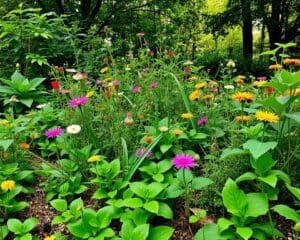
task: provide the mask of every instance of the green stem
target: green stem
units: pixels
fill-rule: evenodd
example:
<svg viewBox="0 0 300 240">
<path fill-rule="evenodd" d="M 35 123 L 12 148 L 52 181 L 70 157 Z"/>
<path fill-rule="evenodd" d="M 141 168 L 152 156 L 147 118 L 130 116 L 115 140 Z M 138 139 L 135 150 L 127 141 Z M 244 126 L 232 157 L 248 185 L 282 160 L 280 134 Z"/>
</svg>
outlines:
<svg viewBox="0 0 300 240">
<path fill-rule="evenodd" d="M 186 217 L 189 217 L 189 212 L 190 200 L 190 196 L 189 192 L 188 185 L 185 178 L 185 171 L 187 170 L 183 169 L 183 182 L 185 190 L 185 198 L 184 209 Z"/>
</svg>

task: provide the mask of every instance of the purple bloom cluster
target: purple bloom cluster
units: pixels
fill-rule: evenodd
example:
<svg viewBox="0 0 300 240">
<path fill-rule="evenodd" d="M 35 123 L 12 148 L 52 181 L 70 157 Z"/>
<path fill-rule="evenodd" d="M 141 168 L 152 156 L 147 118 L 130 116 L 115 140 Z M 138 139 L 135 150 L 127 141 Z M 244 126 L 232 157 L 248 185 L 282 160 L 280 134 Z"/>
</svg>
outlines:
<svg viewBox="0 0 300 240">
<path fill-rule="evenodd" d="M 44 134 L 48 139 L 57 137 L 62 134 L 63 134 L 63 129 L 61 127 L 57 127 L 55 128 L 46 130 Z"/>
<path fill-rule="evenodd" d="M 145 147 L 144 147 L 137 149 L 136 154 L 135 153 L 136 157 L 140 158 L 146 151 L 148 151 L 146 155 L 146 158 L 150 158 L 152 156 L 152 152 L 147 150 Z"/>
<path fill-rule="evenodd" d="M 74 98 L 69 101 L 69 105 L 71 108 L 75 108 L 79 106 L 84 105 L 88 102 L 88 98 L 85 96 L 80 96 L 75 98 Z"/>
</svg>

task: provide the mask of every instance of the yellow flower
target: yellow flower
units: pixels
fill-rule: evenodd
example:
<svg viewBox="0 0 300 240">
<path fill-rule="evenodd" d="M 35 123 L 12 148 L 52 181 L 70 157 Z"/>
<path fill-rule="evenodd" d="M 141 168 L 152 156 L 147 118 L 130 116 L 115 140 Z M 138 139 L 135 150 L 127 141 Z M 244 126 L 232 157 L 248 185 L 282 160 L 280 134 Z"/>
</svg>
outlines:
<svg viewBox="0 0 300 240">
<path fill-rule="evenodd" d="M 235 119 L 237 122 L 249 122 L 250 120 L 250 116 L 248 115 L 239 115 L 241 116 L 236 116 Z"/>
<path fill-rule="evenodd" d="M 95 155 L 91 156 L 90 158 L 88 158 L 87 162 L 91 163 L 94 162 L 100 161 L 101 158 L 100 155 Z"/>
<path fill-rule="evenodd" d="M 86 97 L 89 98 L 93 96 L 95 92 L 93 91 L 89 91 L 88 93 L 87 91 Z"/>
<path fill-rule="evenodd" d="M 263 111 L 256 111 L 255 115 L 256 119 L 261 121 L 271 123 L 275 123 L 279 121 L 279 116 L 271 112 Z"/>
<path fill-rule="evenodd" d="M 48 236 L 43 239 L 45 240 L 55 240 L 56 239 L 54 235 L 50 235 L 52 236 Z"/>
<path fill-rule="evenodd" d="M 282 65 L 278 64 L 273 64 L 275 65 L 270 65 L 269 68 L 269 70 L 278 70 L 282 69 Z"/>
<path fill-rule="evenodd" d="M 172 131 L 172 135 L 173 134 L 177 137 L 181 135 L 183 132 L 183 131 L 179 129 L 175 129 Z"/>
<path fill-rule="evenodd" d="M 207 83 L 205 82 L 199 82 L 201 83 L 197 83 L 195 86 L 196 89 L 201 89 L 205 87 Z"/>
<path fill-rule="evenodd" d="M 259 80 L 261 81 L 254 81 L 252 84 L 253 87 L 258 87 L 256 88 L 261 87 L 267 83 L 267 81 L 263 80 Z"/>
<path fill-rule="evenodd" d="M 193 114 L 189 113 L 185 113 L 181 114 L 181 117 L 185 119 L 189 119 L 193 118 Z"/>
<path fill-rule="evenodd" d="M 189 77 L 190 82 L 191 81 L 195 81 L 198 80 L 198 77 L 196 76 L 193 76 Z"/>
<path fill-rule="evenodd" d="M 102 74 L 108 71 L 108 67 L 105 67 L 100 69 L 100 73 Z"/>
<path fill-rule="evenodd" d="M 254 98 L 254 95 L 250 92 L 236 92 L 236 93 L 232 95 L 232 99 L 236 101 L 245 102 L 252 102 Z"/>
<path fill-rule="evenodd" d="M 193 91 L 189 96 L 190 101 L 194 101 L 200 98 L 201 94 L 200 92 L 196 90 L 197 91 Z"/>
<path fill-rule="evenodd" d="M 1 189 L 6 192 L 6 191 L 11 190 L 15 187 L 15 181 L 11 180 L 5 180 L 7 181 L 3 181 L 1 184 Z"/>
</svg>

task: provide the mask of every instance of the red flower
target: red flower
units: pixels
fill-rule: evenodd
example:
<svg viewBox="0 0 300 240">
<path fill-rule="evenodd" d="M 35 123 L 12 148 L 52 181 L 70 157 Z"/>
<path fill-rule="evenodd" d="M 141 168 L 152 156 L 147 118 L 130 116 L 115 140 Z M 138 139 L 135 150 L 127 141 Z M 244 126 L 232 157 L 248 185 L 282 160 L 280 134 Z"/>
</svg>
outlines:
<svg viewBox="0 0 300 240">
<path fill-rule="evenodd" d="M 266 91 L 267 91 L 268 94 L 271 94 L 275 89 L 272 87 L 267 87 Z"/>
<path fill-rule="evenodd" d="M 58 81 L 56 80 L 55 80 L 51 82 L 52 89 L 56 90 L 60 88 L 60 85 Z"/>
</svg>

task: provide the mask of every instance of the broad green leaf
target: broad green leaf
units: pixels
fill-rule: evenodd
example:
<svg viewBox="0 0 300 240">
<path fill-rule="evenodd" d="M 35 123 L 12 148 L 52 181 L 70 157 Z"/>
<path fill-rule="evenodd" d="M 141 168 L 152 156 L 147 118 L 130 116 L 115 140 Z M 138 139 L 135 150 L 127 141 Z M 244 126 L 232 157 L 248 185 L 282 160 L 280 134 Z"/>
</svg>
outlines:
<svg viewBox="0 0 300 240">
<path fill-rule="evenodd" d="M 252 167 L 255 168 L 256 173 L 261 176 L 268 172 L 268 171 L 272 169 L 273 165 L 274 167 L 276 163 L 272 158 L 272 155 L 268 152 L 265 153 L 255 160 L 253 161 L 251 161 Z"/>
<path fill-rule="evenodd" d="M 152 174 L 152 178 L 156 181 L 159 182 L 163 182 L 164 178 L 164 175 L 160 173 L 158 173 L 153 175 Z"/>
<path fill-rule="evenodd" d="M 249 193 L 247 194 L 246 195 L 246 200 L 248 204 L 247 211 L 246 209 L 245 217 L 256 217 L 264 215 L 268 212 L 268 199 L 265 193 Z"/>
<path fill-rule="evenodd" d="M 33 229 L 35 228 L 38 223 L 38 219 L 34 217 L 30 218 L 29 218 L 24 221 L 23 226 L 23 233 L 25 233 L 29 232 Z"/>
<path fill-rule="evenodd" d="M 271 170 L 270 173 L 273 173 L 281 180 L 286 184 L 290 184 L 291 182 L 290 178 L 287 174 L 280 170 Z"/>
<path fill-rule="evenodd" d="M 194 238 L 194 240 L 224 240 L 228 238 L 226 238 L 221 236 L 219 233 L 217 224 L 211 223 L 206 225 L 205 226 L 198 230 Z"/>
<path fill-rule="evenodd" d="M 285 113 L 284 115 L 289 118 L 294 120 L 295 121 L 299 124 L 300 122 L 300 112 L 295 112 L 293 113 Z"/>
<path fill-rule="evenodd" d="M 22 98 L 24 99 L 20 99 L 20 102 L 24 104 L 25 105 L 30 108 L 33 102 L 33 99 L 31 98 L 26 98 L 28 99 Z"/>
<path fill-rule="evenodd" d="M 226 182 L 222 192 L 223 202 L 228 212 L 232 213 L 234 215 L 240 216 L 240 217 L 244 216 L 245 213 L 247 208 L 247 198 L 245 194 L 242 190 L 241 191 L 233 180 L 229 178 Z"/>
<path fill-rule="evenodd" d="M 141 199 L 137 198 L 130 198 L 122 200 L 122 205 L 126 207 L 134 208 L 138 208 L 143 206 L 143 201 Z"/>
<path fill-rule="evenodd" d="M 162 153 L 166 153 L 171 147 L 172 149 L 172 145 L 168 144 L 162 144 L 164 145 L 160 145 L 160 150 Z"/>
<path fill-rule="evenodd" d="M 231 220 L 224 218 L 219 218 L 217 223 L 218 225 L 219 232 L 221 233 L 226 230 L 232 225 L 234 225 L 234 224 Z"/>
<path fill-rule="evenodd" d="M 7 234 L 8 236 L 9 231 L 7 227 L 8 226 L 0 226 L 0 233 L 3 235 L 0 235 L 1 238 L 2 236 L 2 239 L 6 239 Z"/>
<path fill-rule="evenodd" d="M 164 184 L 156 182 L 153 182 L 149 184 L 148 185 L 146 189 L 147 191 L 147 195 L 146 199 L 151 199 L 155 198 L 158 194 L 164 190 L 166 186 L 166 184 Z"/>
<path fill-rule="evenodd" d="M 257 140 L 255 140 L 251 139 L 253 140 L 248 140 L 247 142 L 243 144 L 244 149 L 248 149 L 254 158 L 257 159 L 265 153 L 269 151 L 270 149 L 274 149 L 277 145 L 277 142 L 261 142 Z"/>
<path fill-rule="evenodd" d="M 156 215 L 161 216 L 167 219 L 172 219 L 173 217 L 173 212 L 171 208 L 170 209 L 169 205 L 163 202 L 159 202 L 159 207 L 158 214 Z"/>
<path fill-rule="evenodd" d="M 67 225 L 67 227 L 71 234 L 77 237 L 84 239 L 88 238 L 91 234 L 92 230 L 93 230 L 89 225 L 83 224 L 83 222 L 80 218 L 80 220 L 74 223 L 71 223 Z"/>
<path fill-rule="evenodd" d="M 93 195 L 92 198 L 95 199 L 99 199 L 97 200 L 103 199 L 108 197 L 107 193 L 104 189 L 100 188 L 99 187 Z"/>
<path fill-rule="evenodd" d="M 80 214 L 83 208 L 83 202 L 81 198 L 76 198 L 78 199 L 73 200 L 70 205 L 70 210 L 72 214 L 72 215 L 76 216 L 79 212 Z"/>
<path fill-rule="evenodd" d="M 2 147 L 4 151 L 8 151 L 7 150 L 14 141 L 13 139 L 8 139 L 6 140 L 0 140 L 0 147 Z"/>
<path fill-rule="evenodd" d="M 248 153 L 244 150 L 237 148 L 232 148 L 234 149 L 228 148 L 224 149 L 224 150 L 221 155 L 221 160 L 223 160 L 230 157 L 237 156 Z"/>
<path fill-rule="evenodd" d="M 67 201 L 64 199 L 56 199 L 51 201 L 50 200 L 50 205 L 56 210 L 60 212 L 63 212 L 67 210 Z"/>
<path fill-rule="evenodd" d="M 150 225 L 148 224 L 143 224 L 138 226 L 132 231 L 132 235 L 131 239 L 134 240 L 132 239 L 141 240 L 146 240 L 149 233 L 149 229 Z"/>
<path fill-rule="evenodd" d="M 287 219 L 291 220 L 297 223 L 298 222 L 300 222 L 300 213 L 299 213 L 293 209 L 285 205 L 277 205 L 271 208 L 279 214 Z"/>
<path fill-rule="evenodd" d="M 276 175 L 274 174 L 269 174 L 268 176 L 264 177 L 258 177 L 258 181 L 259 179 L 260 181 L 265 183 L 275 188 L 277 183 L 277 179 L 278 180 Z"/>
<path fill-rule="evenodd" d="M 159 162 L 158 163 L 157 165 L 159 173 L 163 173 L 171 169 L 173 165 L 172 164 L 170 160 L 163 160 Z"/>
<path fill-rule="evenodd" d="M 18 235 L 23 233 L 23 223 L 18 219 L 8 219 L 7 224 L 8 229 L 15 234 L 17 234 Z"/>
<path fill-rule="evenodd" d="M 144 209 L 145 209 L 150 212 L 157 214 L 158 214 L 159 210 L 159 202 L 154 200 L 153 201 L 147 202 L 143 205 Z"/>
<path fill-rule="evenodd" d="M 298 199 L 296 200 L 300 200 L 300 188 L 298 188 L 294 187 L 289 184 L 286 184 L 286 186 L 291 193 Z"/>
<path fill-rule="evenodd" d="M 201 177 L 197 177 L 192 180 L 192 186 L 191 184 L 192 189 L 196 190 L 200 190 L 204 188 L 213 183 L 213 181 L 208 178 Z"/>
<path fill-rule="evenodd" d="M 247 172 L 238 177 L 235 181 L 237 183 L 244 181 L 251 181 L 257 178 L 256 174 L 255 174 L 251 172 Z"/>
<path fill-rule="evenodd" d="M 237 227 L 237 229 L 236 230 L 239 235 L 245 240 L 247 240 L 252 236 L 253 232 L 251 228 L 247 227 Z"/>
<path fill-rule="evenodd" d="M 102 240 L 108 239 L 112 239 L 110 238 L 115 236 L 115 231 L 114 233 L 113 229 L 109 228 L 104 228 L 106 229 L 101 230 L 97 237 L 93 240 L 98 240 L 102 239 L 100 240 L 104 239 Z"/>
<path fill-rule="evenodd" d="M 171 185 L 165 190 L 164 194 L 165 192 L 165 198 L 176 198 L 180 196 L 184 191 L 178 184 L 173 184 L 175 185 Z"/>
<path fill-rule="evenodd" d="M 174 231 L 174 229 L 168 226 L 157 226 L 159 227 L 154 227 L 150 229 L 149 234 L 147 240 L 169 240 L 171 238 Z"/>
<path fill-rule="evenodd" d="M 129 184 L 130 188 L 136 195 L 145 199 L 149 196 L 147 196 L 147 190 L 146 192 L 147 186 L 145 183 L 141 182 L 134 182 Z"/>
</svg>

